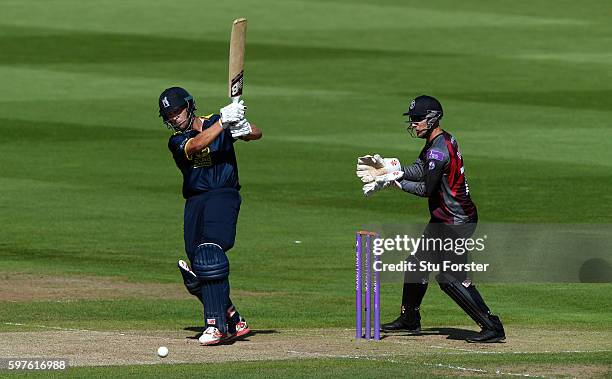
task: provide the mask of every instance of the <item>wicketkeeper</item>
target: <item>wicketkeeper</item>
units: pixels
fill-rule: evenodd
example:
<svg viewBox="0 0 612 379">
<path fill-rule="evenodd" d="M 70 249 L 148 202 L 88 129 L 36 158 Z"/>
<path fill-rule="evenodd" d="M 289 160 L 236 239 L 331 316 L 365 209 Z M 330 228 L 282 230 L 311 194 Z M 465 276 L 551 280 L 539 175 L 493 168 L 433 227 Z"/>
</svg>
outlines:
<svg viewBox="0 0 612 379">
<path fill-rule="evenodd" d="M 426 139 L 425 145 L 415 162 L 409 166 L 402 166 L 397 158 L 383 158 L 378 155 L 366 155 L 357 159 L 357 175 L 364 183 L 363 192 L 366 197 L 386 187 L 395 187 L 414 195 L 428 198 L 431 218 L 423 234 L 424 238 L 445 240 L 449 238 L 454 241 L 471 237 L 475 230 L 478 219 L 476 207 L 470 197 L 462 158 L 456 139 L 450 134 L 439 127 L 443 112 L 440 102 L 431 96 L 422 95 L 411 101 L 408 111 L 403 115 L 408 116 L 408 131 L 414 137 Z M 442 271 L 435 277 L 441 288 L 448 295 L 483 329 L 476 337 L 466 339 L 469 342 L 499 342 L 505 340 L 505 333 L 500 319 L 492 313 L 465 271 Z M 403 289 L 401 312 L 397 319 L 381 326 L 381 331 L 399 331 L 420 332 L 420 306 L 428 286 L 429 271 L 424 270 L 406 271 Z M 419 267 L 420 262 L 440 263 L 445 260 L 460 264 L 466 262 L 468 254 L 459 254 L 438 248 L 431 250 L 421 249 L 407 259 Z"/>
</svg>

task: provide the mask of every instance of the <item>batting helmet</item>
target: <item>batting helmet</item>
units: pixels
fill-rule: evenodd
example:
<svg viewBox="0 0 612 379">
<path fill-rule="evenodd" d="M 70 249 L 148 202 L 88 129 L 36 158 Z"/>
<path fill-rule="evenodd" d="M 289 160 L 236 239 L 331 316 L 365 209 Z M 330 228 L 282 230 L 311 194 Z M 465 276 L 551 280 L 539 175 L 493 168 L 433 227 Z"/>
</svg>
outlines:
<svg viewBox="0 0 612 379">
<path fill-rule="evenodd" d="M 164 123 L 168 128 L 176 130 L 176 127 L 169 122 L 169 115 L 185 108 L 188 108 L 189 126 L 184 130 L 189 130 L 192 126 L 195 115 L 196 108 L 195 101 L 191 95 L 184 89 L 180 87 L 172 87 L 164 90 L 159 97 L 159 116 L 163 118 Z"/>
</svg>

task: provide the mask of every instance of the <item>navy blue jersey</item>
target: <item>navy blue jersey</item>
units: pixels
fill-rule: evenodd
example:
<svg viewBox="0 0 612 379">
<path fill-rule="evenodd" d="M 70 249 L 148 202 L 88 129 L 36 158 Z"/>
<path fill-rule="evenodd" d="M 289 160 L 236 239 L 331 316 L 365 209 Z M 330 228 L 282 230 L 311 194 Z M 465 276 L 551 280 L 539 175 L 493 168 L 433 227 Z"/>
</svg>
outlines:
<svg viewBox="0 0 612 379">
<path fill-rule="evenodd" d="M 188 140 L 200 134 L 195 130 L 184 132 L 178 132 L 171 136 L 168 143 L 168 147 L 172 154 L 176 164 L 183 174 L 183 184 L 182 191 L 184 199 L 212 190 L 226 188 L 240 189 L 236 157 L 233 145 L 235 141 L 228 128 L 220 134 L 212 143 L 201 151 L 187 156 L 185 149 Z M 219 120 L 219 115 L 215 114 L 207 116 L 203 119 L 203 131 Z"/>
</svg>

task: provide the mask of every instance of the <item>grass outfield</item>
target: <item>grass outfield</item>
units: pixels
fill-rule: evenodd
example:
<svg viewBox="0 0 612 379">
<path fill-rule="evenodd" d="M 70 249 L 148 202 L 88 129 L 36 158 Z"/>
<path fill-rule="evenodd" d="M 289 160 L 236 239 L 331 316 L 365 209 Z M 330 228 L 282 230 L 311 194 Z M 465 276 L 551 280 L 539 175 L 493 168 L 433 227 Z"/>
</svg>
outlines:
<svg viewBox="0 0 612 379">
<path fill-rule="evenodd" d="M 365 201 L 353 172 L 356 156 L 373 152 L 411 162 L 423 145 L 406 134 L 401 116 L 411 98 L 426 92 L 440 99 L 445 111 L 443 127 L 458 137 L 481 222 L 609 224 L 612 220 L 612 127 L 612 54 L 604 48 L 612 38 L 609 16 L 612 6 L 603 2 L 538 1 L 505 3 L 437 1 L 430 4 L 410 1 L 242 1 L 227 3 L 188 0 L 175 4 L 140 0 L 84 2 L 74 0 L 40 1 L 4 1 L 0 21 L 0 126 L 4 137 L 0 142 L 0 257 L 0 335 L 60 330 L 129 331 L 158 334 L 201 325 L 198 304 L 184 292 L 175 261 L 183 256 L 181 178 L 166 147 L 168 134 L 157 115 L 157 97 L 166 86 L 183 85 L 196 97 L 200 115 L 215 112 L 226 103 L 227 55 L 230 21 L 243 15 L 249 19 L 244 90 L 250 119 L 265 132 L 262 141 L 237 145 L 243 201 L 236 244 L 231 253 L 233 298 L 255 330 L 340 328 L 346 335 L 353 322 L 353 232 L 366 223 L 424 223 L 428 217 L 426 201 L 388 190 Z M 393 356 L 368 355 L 368 345 L 359 345 L 365 355 L 289 357 L 256 363 L 222 363 L 205 367 L 219 377 L 231 367 L 238 376 L 312 376 L 401 375 L 427 376 L 516 374 L 610 376 L 612 343 L 597 346 L 582 331 L 612 337 L 612 286 L 608 284 L 482 284 L 481 289 L 491 307 L 499 313 L 516 340 L 527 339 L 533 327 L 551 331 L 551 352 L 523 351 L 509 339 L 504 351 L 484 361 L 478 353 L 439 356 L 429 351 L 412 358 L 397 350 Z M 432 286 L 423 303 L 424 327 L 476 329 L 451 301 Z M 172 365 L 73 368 L 73 376 L 176 376 L 200 373 L 203 365 L 177 363 Z M 395 316 L 400 296 L 399 285 L 383 285 L 383 320 Z M 576 331 L 572 338 L 585 349 L 555 348 L 554 331 Z"/>
<path fill-rule="evenodd" d="M 206 365 L 206 377 L 231 377 L 252 378 L 260 377 L 273 378 L 344 378 L 367 377 L 411 377 L 428 378 L 457 377 L 459 371 L 463 376 L 500 377 L 522 376 L 514 372 L 497 370 L 495 364 L 512 365 L 520 369 L 525 363 L 525 358 L 510 354 L 498 356 L 483 367 L 481 358 L 470 358 L 462 357 L 449 360 L 447 364 L 436 364 L 422 361 L 421 357 L 402 357 L 398 359 L 358 360 L 349 358 L 341 359 L 306 359 L 290 361 L 255 362 L 244 362 Z M 144 377 L 148 378 L 189 377 L 202 376 L 204 372 L 202 366 L 185 364 L 153 366 L 109 367 L 93 367 L 72 369 L 61 376 L 73 378 L 108 377 Z M 564 356 L 563 360 L 553 355 L 544 355 L 539 357 L 538 363 L 550 366 L 580 364 L 587 362 L 600 367 L 610 363 L 603 353 L 586 355 L 579 354 L 567 360 Z M 584 371 L 575 370 L 574 375 L 583 376 Z M 600 375 L 603 371 L 595 371 L 595 375 Z M 10 377 L 19 377 L 22 375 L 14 374 Z M 476 365 L 482 368 L 472 368 Z"/>
</svg>

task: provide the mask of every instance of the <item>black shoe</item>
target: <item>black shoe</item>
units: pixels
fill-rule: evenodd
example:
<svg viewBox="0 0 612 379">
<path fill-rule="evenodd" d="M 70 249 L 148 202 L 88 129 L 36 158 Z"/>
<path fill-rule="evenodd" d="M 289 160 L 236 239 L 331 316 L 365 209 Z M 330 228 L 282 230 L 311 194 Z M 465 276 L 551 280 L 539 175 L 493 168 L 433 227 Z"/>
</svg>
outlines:
<svg viewBox="0 0 612 379">
<path fill-rule="evenodd" d="M 480 333 L 476 336 L 471 338 L 467 338 L 466 341 L 470 343 L 494 343 L 501 342 L 505 340 L 505 332 L 502 324 L 500 320 L 497 316 L 493 315 L 489 315 L 489 319 L 492 321 L 495 326 L 495 329 L 482 329 Z"/>
<path fill-rule="evenodd" d="M 416 333 L 420 332 L 421 328 L 419 308 L 403 312 L 402 312 L 398 318 L 392 322 L 381 325 L 381 331 L 385 332 L 408 331 L 406 332 Z"/>
</svg>

